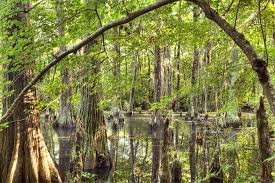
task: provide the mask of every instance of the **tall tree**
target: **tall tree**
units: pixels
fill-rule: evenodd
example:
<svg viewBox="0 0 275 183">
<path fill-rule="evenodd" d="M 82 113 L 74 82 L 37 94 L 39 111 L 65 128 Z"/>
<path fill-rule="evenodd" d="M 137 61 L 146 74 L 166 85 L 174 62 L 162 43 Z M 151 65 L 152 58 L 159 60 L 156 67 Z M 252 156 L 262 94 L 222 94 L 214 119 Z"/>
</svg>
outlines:
<svg viewBox="0 0 275 183">
<path fill-rule="evenodd" d="M 107 146 L 107 134 L 105 121 L 104 117 L 103 110 L 99 105 L 102 98 L 102 87 L 100 83 L 100 73 L 99 75 L 100 67 L 100 61 L 96 60 L 92 55 L 87 57 L 91 60 L 84 66 L 83 73 L 83 81 L 82 79 L 83 84 L 81 90 L 81 95 L 79 111 L 79 120 L 83 125 L 84 131 L 84 135 L 85 142 L 86 152 L 88 156 L 87 158 L 91 160 L 92 164 L 87 166 L 93 169 L 97 167 L 98 168 L 108 168 L 106 167 L 100 167 L 97 161 L 98 156 L 103 156 L 106 162 L 101 166 L 110 166 L 111 162 L 110 161 L 109 152 Z M 90 46 L 88 46 L 85 53 L 87 54 L 91 53 Z M 93 75 L 91 77 L 87 74 L 90 69 Z"/>
<path fill-rule="evenodd" d="M 39 112 L 36 107 L 36 89 L 32 86 L 19 101 L 17 106 L 7 120 L 9 123 L 9 127 L 0 132 L 0 182 L 12 183 L 34 183 L 43 182 L 47 183 L 56 182 L 61 182 L 61 180 L 57 170 L 45 144 L 40 128 L 40 119 Z M 10 62 L 5 65 L 6 72 L 3 77 L 11 83 L 5 87 L 5 92 L 11 92 L 12 94 L 4 97 L 3 102 L 3 113 L 5 114 L 21 91 L 25 88 L 30 81 L 33 75 L 33 70 L 30 68 L 33 61 L 30 55 L 30 50 L 26 47 L 31 44 L 32 39 L 33 40 L 27 32 L 30 27 L 29 19 L 26 12 L 31 8 L 31 4 L 27 2 L 16 1 L 12 3 L 11 10 L 16 11 L 9 21 L 10 27 L 7 29 L 10 42 L 9 46 L 13 48 L 23 46 L 18 44 L 20 39 L 26 41 L 23 45 L 25 52 L 21 52 L 20 56 L 13 54 L 6 55 Z"/>
<path fill-rule="evenodd" d="M 153 118 L 152 121 L 152 182 L 155 183 L 159 183 L 160 179 L 161 156 L 161 126 L 163 122 L 162 119 L 162 111 L 160 108 L 156 108 L 154 112 Z M 154 102 L 160 102 L 161 98 L 161 50 L 159 46 L 155 46 L 154 51 L 155 58 L 154 67 Z"/>
<path fill-rule="evenodd" d="M 132 73 L 132 81 L 130 95 L 129 103 L 128 114 L 132 114 L 134 106 L 135 92 L 135 87 L 137 78 L 137 74 L 138 58 L 139 54 L 138 50 L 134 50 L 134 59 Z"/>
<path fill-rule="evenodd" d="M 189 152 L 189 159 L 190 169 L 191 179 L 191 183 L 194 183 L 196 179 L 197 170 L 196 169 L 196 143 L 196 120 L 198 115 L 197 98 L 197 97 L 194 92 L 192 92 L 190 98 L 190 107 L 191 119 L 192 121 L 190 127 L 190 133 Z M 195 42 L 194 45 L 194 56 L 192 65 L 192 69 L 191 84 L 194 88 L 196 85 L 198 76 L 199 62 L 199 52 L 198 47 Z M 196 22 L 199 15 L 199 12 L 197 8 L 194 8 L 193 11 L 193 16 L 194 26 Z"/>
<path fill-rule="evenodd" d="M 73 116 L 72 112 L 73 112 L 71 100 L 72 94 L 72 90 L 70 86 L 70 79 L 69 68 L 67 64 L 62 64 L 61 70 L 62 82 L 62 86 L 63 84 L 60 100 L 60 110 L 58 119 L 57 124 L 62 127 L 68 127 L 72 126 L 73 120 Z M 62 0 L 56 0 L 56 11 L 58 19 L 57 22 L 59 26 L 58 27 L 58 36 L 60 37 L 64 37 L 65 33 L 64 18 L 64 1 Z M 60 52 L 65 52 L 66 50 L 66 45 L 61 45 L 60 48 Z"/>
<path fill-rule="evenodd" d="M 264 104 L 264 100 L 263 97 L 261 97 L 259 107 L 256 114 L 257 122 L 258 140 L 260 153 L 262 174 L 261 175 L 261 182 L 264 183 L 272 183 L 273 181 L 272 173 L 273 167 L 273 163 L 272 161 L 268 161 L 267 158 L 270 158 L 272 154 L 272 151 L 270 141 L 269 132 L 268 121 Z"/>
</svg>

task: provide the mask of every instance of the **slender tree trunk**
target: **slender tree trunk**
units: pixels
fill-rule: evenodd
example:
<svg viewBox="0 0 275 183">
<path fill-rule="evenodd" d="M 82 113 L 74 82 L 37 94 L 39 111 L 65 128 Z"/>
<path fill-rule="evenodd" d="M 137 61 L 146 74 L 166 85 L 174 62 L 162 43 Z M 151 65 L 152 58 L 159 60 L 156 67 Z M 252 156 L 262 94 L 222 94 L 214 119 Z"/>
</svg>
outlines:
<svg viewBox="0 0 275 183">
<path fill-rule="evenodd" d="M 163 57 L 162 68 L 163 74 L 162 76 L 163 80 L 162 84 L 163 88 L 162 93 L 163 96 L 171 96 L 172 92 L 172 69 L 171 54 L 171 50 L 169 46 L 167 46 L 163 48 Z"/>
<path fill-rule="evenodd" d="M 152 120 L 152 183 L 159 183 L 160 181 L 160 177 L 161 157 L 161 131 L 162 117 L 162 113 L 161 109 L 157 108 L 154 113 L 154 116 Z M 155 50 L 154 51 L 155 55 L 154 74 L 154 86 L 155 84 L 154 91 L 154 101 L 156 102 L 160 102 L 161 96 L 161 50 L 159 46 L 155 46 Z"/>
<path fill-rule="evenodd" d="M 264 100 L 262 96 L 260 99 L 260 104 L 256 115 L 257 121 L 258 141 L 260 151 L 260 155 L 262 167 L 261 183 L 272 183 L 273 177 L 272 179 L 273 162 L 271 161 L 266 161 L 266 159 L 271 157 L 272 153 L 270 141 L 269 132 L 268 121 L 266 112 L 264 104 Z"/>
<path fill-rule="evenodd" d="M 121 104 L 120 83 L 119 78 L 120 80 L 120 60 L 121 52 L 119 43 L 116 41 L 114 45 L 113 49 L 115 53 L 115 56 L 113 60 L 113 75 L 115 79 L 114 88 L 115 95 L 117 98 L 117 102 L 116 100 L 113 107 L 117 108 L 117 106 L 120 110 Z M 114 30 L 114 36 L 117 36 L 117 38 L 120 34 L 120 28 L 118 27 L 116 27 L 112 30 Z"/>
<path fill-rule="evenodd" d="M 236 162 L 235 149 L 231 149 L 229 148 L 227 152 L 228 161 L 229 167 L 230 165 L 228 172 L 229 170 L 229 174 L 228 181 L 230 183 L 234 183 L 237 175 L 236 168 Z"/>
<path fill-rule="evenodd" d="M 72 91 L 71 87 L 69 86 L 70 82 L 69 68 L 68 68 L 65 63 L 61 68 L 62 84 L 64 88 L 61 93 L 60 102 L 60 111 L 57 123 L 58 126 L 65 127 L 71 127 L 73 122 L 73 116 L 72 111 L 73 113 L 72 105 L 71 101 Z M 65 29 L 64 24 L 61 23 L 64 21 L 64 1 L 62 0 L 56 0 L 56 9 L 58 20 L 58 24 L 61 24 L 58 28 L 58 36 L 63 37 L 65 33 Z M 63 45 L 60 48 L 60 52 L 62 52 L 66 51 L 66 47 L 67 46 Z"/>
<path fill-rule="evenodd" d="M 117 148 L 119 139 L 119 134 L 117 129 L 112 129 L 112 135 L 110 139 L 110 152 L 112 163 L 112 168 L 110 172 L 109 181 L 110 183 L 114 183 L 115 181 L 114 172 L 115 174 L 116 166 L 116 162 L 118 150 Z"/>
<path fill-rule="evenodd" d="M 232 66 L 231 64 L 232 70 L 231 75 L 230 86 L 231 84 L 229 91 L 229 97 L 231 105 L 227 113 L 227 118 L 232 121 L 237 121 L 239 120 L 238 113 L 238 104 L 236 96 L 236 92 L 234 86 L 235 83 L 238 77 L 238 49 L 234 48 L 233 47 L 232 56 Z"/>
<path fill-rule="evenodd" d="M 180 54 L 181 54 L 180 50 L 181 48 L 179 43 L 177 46 L 177 53 L 176 57 L 177 61 L 176 78 L 176 85 L 177 97 L 176 106 L 176 110 L 179 110 L 180 106 L 179 89 L 180 91 L 180 78 L 181 80 L 180 75 Z"/>
<path fill-rule="evenodd" d="M 210 58 L 211 52 L 210 54 L 211 47 L 211 43 L 208 42 L 206 46 L 205 45 L 204 54 L 204 58 L 203 69 L 205 70 L 208 64 L 210 63 L 211 57 Z M 208 110 L 208 91 L 209 85 L 208 87 L 207 83 L 204 83 L 204 113 L 207 114 Z M 208 72 L 207 74 L 207 79 L 208 77 Z"/>
<path fill-rule="evenodd" d="M 134 131 L 132 122 L 131 121 L 128 123 L 129 131 L 129 135 L 130 149 L 130 153 L 129 157 L 130 163 L 129 161 L 130 165 L 130 183 L 134 183 L 136 182 L 135 173 L 135 155 L 134 138 Z"/>
<path fill-rule="evenodd" d="M 162 169 L 161 178 L 160 182 L 163 183 L 171 183 L 171 174 L 169 160 L 170 159 L 169 156 L 169 123 L 170 123 L 168 118 L 166 118 L 164 125 L 163 133 L 163 137 L 162 154 L 162 161 L 161 159 Z"/>
<path fill-rule="evenodd" d="M 39 112 L 36 108 L 36 91 L 34 87 L 29 90 L 19 102 L 12 114 L 7 120 L 9 123 L 9 127 L 0 132 L 0 182 L 7 183 L 37 183 L 41 182 L 48 183 L 55 182 L 59 183 L 61 180 L 57 170 L 45 144 L 40 127 L 40 117 Z M 21 52 L 20 59 L 19 61 L 17 55 L 8 55 L 10 63 L 5 66 L 6 72 L 3 77 L 12 84 L 5 86 L 4 92 L 12 92 L 12 94 L 3 98 L 3 112 L 4 114 L 11 105 L 14 100 L 31 79 L 33 73 L 28 64 L 31 60 L 29 51 Z M 23 13 L 23 10 L 29 9 L 31 5 L 28 3 L 17 2 L 12 8 L 16 10 L 20 9 L 16 15 L 15 14 L 11 21 L 19 21 L 16 23 L 12 22 L 12 26 L 8 31 L 8 35 L 16 37 L 22 31 L 18 24 L 18 22 L 24 24 L 25 28 L 29 26 L 27 14 Z M 11 44 L 11 47 L 15 47 L 17 43 L 15 39 L 15 42 Z M 19 68 L 18 66 L 23 66 Z"/>
<path fill-rule="evenodd" d="M 138 52 L 136 49 L 134 52 L 134 60 L 132 74 L 132 80 L 131 89 L 129 103 L 129 107 L 127 112 L 128 114 L 132 114 L 134 105 L 135 93 L 135 86 L 137 77 L 137 73 L 138 57 Z"/>
<path fill-rule="evenodd" d="M 196 169 L 196 124 L 195 122 L 198 114 L 197 101 L 197 97 L 194 92 L 192 92 L 190 98 L 190 108 L 192 122 L 190 126 L 190 133 L 189 152 L 190 174 L 191 174 L 191 183 L 194 183 L 196 179 L 197 170 Z M 194 88 L 196 84 L 198 76 L 199 58 L 199 53 L 198 49 L 196 45 L 194 45 L 194 58 L 192 68 L 192 72 L 191 83 Z M 193 12 L 194 26 L 198 15 L 197 9 L 194 9 Z"/>
</svg>

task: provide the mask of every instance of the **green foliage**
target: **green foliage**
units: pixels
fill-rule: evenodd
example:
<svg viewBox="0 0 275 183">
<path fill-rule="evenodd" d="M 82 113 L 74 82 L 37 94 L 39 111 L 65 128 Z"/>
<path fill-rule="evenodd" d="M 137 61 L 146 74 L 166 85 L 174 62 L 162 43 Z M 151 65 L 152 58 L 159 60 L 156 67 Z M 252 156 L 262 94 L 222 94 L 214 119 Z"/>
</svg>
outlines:
<svg viewBox="0 0 275 183">
<path fill-rule="evenodd" d="M 0 123 L 0 132 L 5 129 L 8 128 L 9 124 L 9 122 L 3 122 L 5 123 Z"/>
</svg>

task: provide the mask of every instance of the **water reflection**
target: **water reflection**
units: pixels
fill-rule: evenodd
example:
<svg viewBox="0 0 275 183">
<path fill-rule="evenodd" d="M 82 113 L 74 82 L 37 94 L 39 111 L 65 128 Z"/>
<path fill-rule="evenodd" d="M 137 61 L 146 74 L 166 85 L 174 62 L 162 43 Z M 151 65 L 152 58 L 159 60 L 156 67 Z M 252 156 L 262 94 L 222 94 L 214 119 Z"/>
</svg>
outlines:
<svg viewBox="0 0 275 183">
<path fill-rule="evenodd" d="M 109 151 L 111 156 L 113 165 L 107 179 L 103 180 L 99 177 L 93 175 L 88 178 L 86 182 L 108 182 L 112 183 L 119 182 L 127 182 L 136 183 L 151 182 L 152 154 L 152 140 L 149 128 L 149 123 L 151 119 L 151 114 L 137 114 L 131 117 L 124 117 L 124 122 L 114 120 L 107 122 L 108 132 L 107 130 Z M 255 130 L 247 130 L 243 132 L 241 129 L 226 129 L 219 127 L 217 123 L 212 119 L 208 119 L 207 122 L 198 125 L 196 137 L 196 147 L 195 152 L 197 168 L 198 172 L 197 179 L 202 179 L 207 176 L 212 164 L 215 163 L 215 154 L 218 149 L 219 153 L 219 161 L 223 164 L 229 162 L 236 167 L 236 170 L 228 169 L 233 172 L 241 169 L 237 169 L 237 157 L 229 156 L 227 151 L 235 150 L 226 146 L 216 144 L 219 143 L 235 143 L 232 141 L 237 141 L 239 134 L 244 135 L 249 132 L 249 137 L 253 136 Z M 189 140 L 190 134 L 189 129 L 190 123 L 184 121 L 184 118 L 174 114 L 170 127 L 173 131 L 174 139 L 170 146 L 170 157 L 172 178 L 175 178 L 174 182 L 179 182 L 178 177 L 184 182 L 188 182 L 190 178 L 189 155 Z M 72 153 L 73 143 L 72 138 L 75 132 L 74 130 L 63 129 L 53 130 L 50 122 L 44 121 L 42 126 L 46 143 L 49 150 L 59 170 L 61 176 L 63 181 L 68 183 L 67 176 L 70 171 L 70 162 L 72 158 Z M 255 147 L 255 138 L 248 143 L 253 146 L 252 151 Z M 249 161 L 256 158 L 254 154 L 253 157 L 249 157 L 245 163 L 249 165 Z"/>
</svg>

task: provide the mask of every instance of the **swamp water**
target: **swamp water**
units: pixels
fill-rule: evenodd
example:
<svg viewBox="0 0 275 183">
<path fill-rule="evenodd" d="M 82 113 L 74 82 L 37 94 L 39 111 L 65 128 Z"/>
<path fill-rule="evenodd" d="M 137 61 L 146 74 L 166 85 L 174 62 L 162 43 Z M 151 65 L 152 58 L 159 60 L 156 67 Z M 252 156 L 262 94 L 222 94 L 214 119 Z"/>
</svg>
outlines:
<svg viewBox="0 0 275 183">
<path fill-rule="evenodd" d="M 124 125 L 119 125 L 117 130 L 114 130 L 111 123 L 106 122 L 108 127 L 107 136 L 108 134 L 108 145 L 111 157 L 114 163 L 107 180 L 99 182 L 134 182 L 139 183 L 151 182 L 152 152 L 152 141 L 149 129 L 149 123 L 151 120 L 151 114 L 135 114 L 133 117 L 125 117 Z M 224 171 L 228 170 L 227 162 L 233 159 L 234 162 L 240 163 L 240 157 L 242 165 L 236 165 L 241 167 L 236 170 L 244 170 L 255 167 L 255 158 L 258 158 L 257 155 L 255 140 L 255 128 L 251 127 L 247 128 L 222 128 L 209 122 L 202 125 L 197 123 L 196 142 L 196 159 L 198 179 L 202 179 L 209 170 L 214 160 L 214 154 L 219 152 L 220 165 L 224 167 Z M 49 151 L 53 158 L 60 173 L 62 180 L 68 181 L 66 177 L 70 171 L 70 160 L 72 159 L 73 143 L 75 132 L 74 130 L 61 128 L 54 130 L 49 123 L 44 121 L 42 124 L 43 133 Z M 188 122 L 178 115 L 173 115 L 172 121 L 169 125 L 173 132 L 173 140 L 170 144 L 170 162 L 178 160 L 181 162 L 182 182 L 189 182 L 190 177 L 189 164 L 189 153 L 190 121 Z M 86 177 L 87 182 L 94 182 L 96 176 L 88 172 L 83 172 L 83 176 Z M 235 155 L 230 154 L 232 146 L 236 147 L 234 151 Z M 237 139 L 242 139 L 241 144 L 236 144 Z M 237 152 L 241 146 L 244 150 L 240 153 Z"/>
</svg>

